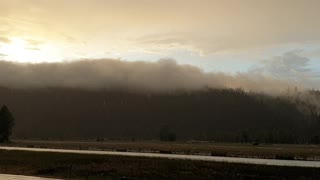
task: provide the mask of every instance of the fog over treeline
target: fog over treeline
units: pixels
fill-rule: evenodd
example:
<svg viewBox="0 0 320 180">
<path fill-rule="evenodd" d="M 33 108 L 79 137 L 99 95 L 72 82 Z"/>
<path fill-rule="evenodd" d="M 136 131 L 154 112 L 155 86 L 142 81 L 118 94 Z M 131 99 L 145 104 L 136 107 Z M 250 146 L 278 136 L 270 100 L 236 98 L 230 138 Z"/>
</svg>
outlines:
<svg viewBox="0 0 320 180">
<path fill-rule="evenodd" d="M 0 86 L 12 88 L 23 88 L 68 87 L 96 90 L 101 89 L 116 89 L 118 88 L 139 91 L 149 91 L 160 92 L 176 90 L 197 90 L 205 88 L 242 88 L 249 91 L 255 91 L 271 93 L 277 93 L 282 92 L 294 84 L 286 81 L 256 74 L 246 73 L 239 73 L 236 75 L 230 75 L 222 73 L 205 73 L 199 68 L 189 65 L 178 65 L 174 60 L 164 59 L 157 62 L 130 62 L 113 59 L 102 59 L 98 60 L 85 60 L 57 63 L 23 64 L 4 61 L 0 61 Z"/>
<path fill-rule="evenodd" d="M 179 140 L 188 140 L 192 139 L 240 142 L 257 141 L 275 143 L 320 143 L 320 92 L 315 90 L 309 90 L 302 87 L 295 87 L 293 83 L 253 73 L 245 73 L 234 75 L 219 73 L 206 73 L 196 67 L 188 65 L 179 65 L 172 60 L 160 60 L 156 62 L 128 62 L 111 59 L 87 60 L 59 63 L 24 64 L 0 61 L 0 105 L 7 105 L 13 113 L 16 119 L 16 126 L 13 132 L 15 137 L 20 138 L 102 138 L 129 139 L 158 139 L 163 129 L 170 135 L 174 135 Z"/>
</svg>

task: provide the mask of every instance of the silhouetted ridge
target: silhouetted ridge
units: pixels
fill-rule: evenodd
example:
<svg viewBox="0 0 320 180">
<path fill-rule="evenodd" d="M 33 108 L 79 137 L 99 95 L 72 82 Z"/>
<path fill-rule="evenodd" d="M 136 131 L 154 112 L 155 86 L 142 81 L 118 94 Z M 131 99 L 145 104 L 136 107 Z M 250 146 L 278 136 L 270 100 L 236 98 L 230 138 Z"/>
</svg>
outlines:
<svg viewBox="0 0 320 180">
<path fill-rule="evenodd" d="M 99 137 L 122 139 L 159 139 L 159 132 L 166 126 L 178 140 L 188 140 L 192 139 L 222 141 L 254 141 L 278 143 L 305 143 L 315 139 L 320 135 L 319 127 L 320 123 L 317 113 L 312 114 L 301 111 L 299 101 L 293 101 L 288 97 L 272 97 L 267 95 L 245 92 L 238 89 L 210 89 L 195 91 L 180 91 L 161 93 L 136 93 L 124 91 L 115 91 L 107 90 L 91 91 L 67 88 L 46 88 L 34 90 L 20 90 L 1 88 L 0 93 L 1 104 L 5 104 L 9 106 L 16 119 L 16 125 L 13 136 L 21 138 L 91 138 Z M 307 110 L 309 107 L 304 105 Z"/>
</svg>

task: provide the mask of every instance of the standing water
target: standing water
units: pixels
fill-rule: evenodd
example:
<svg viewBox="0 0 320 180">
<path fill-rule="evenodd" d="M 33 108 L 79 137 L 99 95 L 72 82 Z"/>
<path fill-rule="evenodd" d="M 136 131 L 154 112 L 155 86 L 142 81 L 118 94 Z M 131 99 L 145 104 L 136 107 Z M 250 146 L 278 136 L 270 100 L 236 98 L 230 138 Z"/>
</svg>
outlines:
<svg viewBox="0 0 320 180">
<path fill-rule="evenodd" d="M 260 165 L 283 166 L 306 167 L 313 167 L 320 168 L 320 161 L 313 161 L 293 160 L 289 160 L 267 159 L 249 158 L 229 157 L 207 156 L 193 155 L 169 154 L 151 153 L 125 152 L 103 151 L 81 150 L 54 149 L 35 148 L 13 147 L 0 147 L 1 150 L 17 150 L 22 151 L 45 152 L 68 153 L 82 154 L 86 154 L 109 155 L 127 156 L 144 157 L 164 158 L 171 159 L 189 160 L 202 161 L 221 162 L 232 163 L 253 164 Z"/>
<path fill-rule="evenodd" d="M 39 177 L 27 176 L 17 175 L 1 174 L 0 175 L 0 180 L 59 180 L 57 179 L 45 178 Z"/>
</svg>

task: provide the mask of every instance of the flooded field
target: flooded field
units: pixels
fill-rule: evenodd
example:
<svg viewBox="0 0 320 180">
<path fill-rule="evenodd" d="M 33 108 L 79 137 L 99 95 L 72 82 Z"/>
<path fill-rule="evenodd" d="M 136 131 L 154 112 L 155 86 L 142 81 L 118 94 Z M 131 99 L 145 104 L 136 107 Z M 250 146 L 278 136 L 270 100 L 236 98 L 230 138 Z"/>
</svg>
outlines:
<svg viewBox="0 0 320 180">
<path fill-rule="evenodd" d="M 14 150 L 23 151 L 46 152 L 69 153 L 84 154 L 107 155 L 127 156 L 142 157 L 164 158 L 171 159 L 178 159 L 200 161 L 222 162 L 229 163 L 235 163 L 252 164 L 261 165 L 280 166 L 303 167 L 313 167 L 320 168 L 320 161 L 313 161 L 291 160 L 265 159 L 249 158 L 229 157 L 210 156 L 190 155 L 171 154 L 149 153 L 126 152 L 104 151 L 80 150 L 55 149 L 34 148 L 12 147 L 0 147 L 1 150 Z"/>
<path fill-rule="evenodd" d="M 0 175 L 0 180 L 59 180 L 57 179 L 47 178 L 39 177 L 27 176 L 17 175 L 1 174 Z"/>
</svg>

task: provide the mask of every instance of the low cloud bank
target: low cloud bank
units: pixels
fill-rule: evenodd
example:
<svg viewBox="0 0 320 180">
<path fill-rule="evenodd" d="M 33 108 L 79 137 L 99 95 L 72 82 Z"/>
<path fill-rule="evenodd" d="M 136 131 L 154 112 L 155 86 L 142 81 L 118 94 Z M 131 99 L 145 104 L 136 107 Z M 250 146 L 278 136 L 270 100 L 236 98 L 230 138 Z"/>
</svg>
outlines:
<svg viewBox="0 0 320 180">
<path fill-rule="evenodd" d="M 4 61 L 0 61 L 0 86 L 11 88 L 34 88 L 57 87 L 65 87 L 80 88 L 94 90 L 103 89 L 112 89 L 119 88 L 131 90 L 143 90 L 159 92 L 177 90 L 198 90 L 204 88 L 242 88 L 249 91 L 260 91 L 268 93 L 278 93 L 284 91 L 289 87 L 294 85 L 291 82 L 275 78 L 271 76 L 262 75 L 256 72 L 238 74 L 236 75 L 230 75 L 222 73 L 206 73 L 196 67 L 189 65 L 179 65 L 173 60 L 168 59 L 155 62 L 130 62 L 113 59 L 100 59 L 98 60 L 82 60 L 70 62 L 56 63 L 24 64 Z"/>
<path fill-rule="evenodd" d="M 139 92 L 168 92 L 178 90 L 194 91 L 209 88 L 240 88 L 249 91 L 258 92 L 287 98 L 301 107 L 301 111 L 314 114 L 320 114 L 320 97 L 304 90 L 305 86 L 298 86 L 294 81 L 281 79 L 267 73 L 263 73 L 262 69 L 257 69 L 244 73 L 239 73 L 235 75 L 230 75 L 223 73 L 206 73 L 199 68 L 189 65 L 179 65 L 174 60 L 166 59 L 155 62 L 130 62 L 113 59 L 102 59 L 98 60 L 82 60 L 70 62 L 56 63 L 24 64 L 4 61 L 0 61 L 0 87 L 24 89 L 31 89 L 52 87 L 69 88 L 76 88 L 90 90 L 111 89 L 113 90 L 118 89 Z"/>
</svg>

